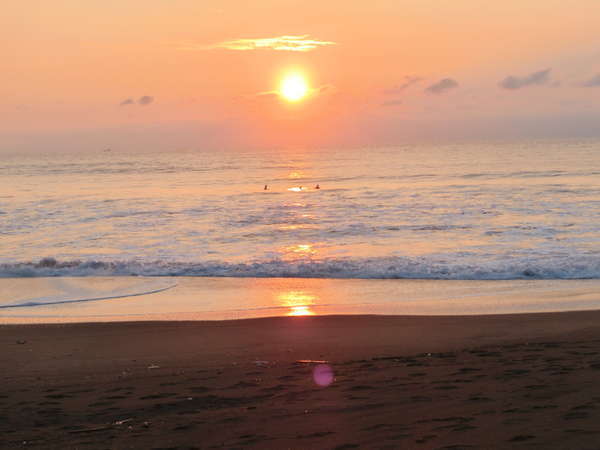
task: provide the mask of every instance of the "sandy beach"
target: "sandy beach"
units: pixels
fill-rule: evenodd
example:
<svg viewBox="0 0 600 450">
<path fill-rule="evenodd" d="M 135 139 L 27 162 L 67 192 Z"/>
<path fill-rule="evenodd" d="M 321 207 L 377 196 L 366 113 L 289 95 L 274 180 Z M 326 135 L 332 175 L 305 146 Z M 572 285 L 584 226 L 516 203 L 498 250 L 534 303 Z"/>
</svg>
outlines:
<svg viewBox="0 0 600 450">
<path fill-rule="evenodd" d="M 0 446 L 4 448 L 339 448 L 421 448 L 425 449 L 494 448 L 596 448 L 600 438 L 597 426 L 600 397 L 600 312 L 578 312 L 483 316 L 315 316 L 205 322 L 149 322 L 29 325 L 5 325 L 0 328 L 2 363 L 0 397 Z"/>
</svg>

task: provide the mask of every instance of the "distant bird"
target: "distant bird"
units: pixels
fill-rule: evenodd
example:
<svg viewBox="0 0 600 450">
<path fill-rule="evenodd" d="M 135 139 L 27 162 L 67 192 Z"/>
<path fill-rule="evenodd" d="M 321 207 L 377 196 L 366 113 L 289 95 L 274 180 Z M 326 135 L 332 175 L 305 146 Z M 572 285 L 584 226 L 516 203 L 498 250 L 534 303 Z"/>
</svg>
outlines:
<svg viewBox="0 0 600 450">
<path fill-rule="evenodd" d="M 318 183 L 315 187 L 315 189 L 320 189 L 320 187 Z"/>
<path fill-rule="evenodd" d="M 268 190 L 268 185 L 265 184 L 264 186 L 264 190 Z"/>
</svg>

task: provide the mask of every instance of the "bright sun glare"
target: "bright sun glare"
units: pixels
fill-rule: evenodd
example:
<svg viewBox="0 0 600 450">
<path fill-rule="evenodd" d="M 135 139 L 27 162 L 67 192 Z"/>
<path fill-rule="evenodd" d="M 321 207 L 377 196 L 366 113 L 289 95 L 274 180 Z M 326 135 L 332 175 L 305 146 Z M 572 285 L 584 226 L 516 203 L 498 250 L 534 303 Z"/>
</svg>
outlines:
<svg viewBox="0 0 600 450">
<path fill-rule="evenodd" d="M 293 102 L 299 101 L 307 95 L 309 91 L 308 83 L 304 77 L 297 73 L 286 75 L 281 82 L 279 91 L 281 96 L 288 101 Z"/>
</svg>

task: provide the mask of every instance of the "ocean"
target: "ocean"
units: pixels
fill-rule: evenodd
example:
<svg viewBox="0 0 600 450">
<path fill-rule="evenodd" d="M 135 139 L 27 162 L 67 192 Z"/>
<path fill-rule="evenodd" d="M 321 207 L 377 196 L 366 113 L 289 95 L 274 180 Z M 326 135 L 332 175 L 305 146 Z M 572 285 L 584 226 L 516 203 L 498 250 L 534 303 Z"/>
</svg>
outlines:
<svg viewBox="0 0 600 450">
<path fill-rule="evenodd" d="M 563 140 L 403 146 L 344 150 L 209 152 L 205 151 L 133 152 L 115 149 L 89 153 L 52 153 L 4 155 L 0 166 L 0 278 L 51 277 L 209 277 L 454 280 L 551 280 L 600 278 L 600 140 L 567 141 Z M 88 292 L 87 298 L 103 297 Z M 153 291 L 152 285 L 139 291 Z M 2 304 L 14 304 L 14 297 Z"/>
<path fill-rule="evenodd" d="M 600 278 L 600 141 L 549 141 L 539 142 L 363 148 L 352 151 L 210 152 L 179 151 L 156 153 L 109 152 L 5 156 L 0 164 L 0 277 L 108 275 L 460 279 L 549 279 Z"/>
</svg>

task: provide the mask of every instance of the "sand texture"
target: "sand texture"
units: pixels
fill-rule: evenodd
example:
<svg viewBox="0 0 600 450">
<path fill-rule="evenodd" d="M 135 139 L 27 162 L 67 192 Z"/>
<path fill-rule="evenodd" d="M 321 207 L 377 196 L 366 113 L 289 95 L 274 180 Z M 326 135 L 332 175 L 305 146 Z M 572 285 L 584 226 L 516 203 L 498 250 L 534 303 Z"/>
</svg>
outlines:
<svg viewBox="0 0 600 450">
<path fill-rule="evenodd" d="M 461 317 L 335 316 L 278 318 L 217 322 L 157 322 L 0 326 L 1 371 L 0 396 L 0 448 L 81 449 L 249 448 L 298 449 L 318 448 L 441 449 L 484 448 L 594 449 L 600 444 L 600 312 Z M 336 379 L 324 388 L 315 383 L 313 373 L 319 362 L 297 362 L 303 360 L 326 360 Z"/>
</svg>

